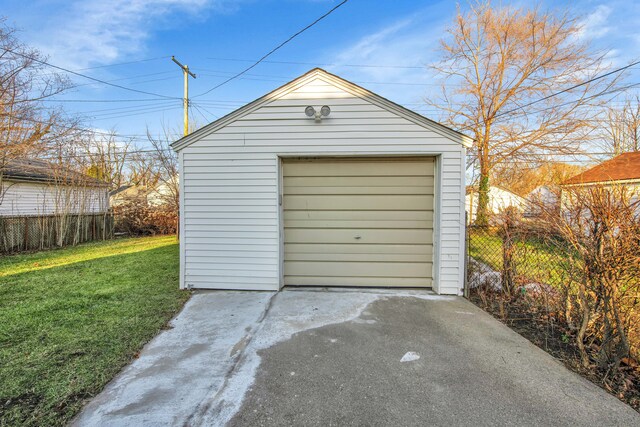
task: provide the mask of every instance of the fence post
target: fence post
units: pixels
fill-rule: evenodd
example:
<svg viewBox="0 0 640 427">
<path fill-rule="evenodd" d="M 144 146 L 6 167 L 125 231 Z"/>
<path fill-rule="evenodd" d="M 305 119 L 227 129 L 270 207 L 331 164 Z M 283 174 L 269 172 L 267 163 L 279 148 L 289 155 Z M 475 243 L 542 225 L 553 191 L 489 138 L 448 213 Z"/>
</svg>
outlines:
<svg viewBox="0 0 640 427">
<path fill-rule="evenodd" d="M 29 250 L 29 217 L 25 215 L 24 220 L 24 250 L 27 251 Z"/>
<path fill-rule="evenodd" d="M 465 210 L 465 224 L 464 222 L 465 229 L 465 234 L 464 239 L 465 237 L 464 254 L 464 277 L 463 296 L 468 299 L 470 294 L 469 285 L 468 275 L 469 257 L 469 237 L 468 214 Z"/>
<path fill-rule="evenodd" d="M 502 271 L 501 282 L 502 290 L 511 296 L 514 289 L 516 273 L 515 272 L 514 253 L 516 246 L 515 247 L 516 229 L 515 225 L 516 217 L 516 212 L 512 209 L 506 209 L 503 215 L 501 227 L 502 247 Z"/>
</svg>

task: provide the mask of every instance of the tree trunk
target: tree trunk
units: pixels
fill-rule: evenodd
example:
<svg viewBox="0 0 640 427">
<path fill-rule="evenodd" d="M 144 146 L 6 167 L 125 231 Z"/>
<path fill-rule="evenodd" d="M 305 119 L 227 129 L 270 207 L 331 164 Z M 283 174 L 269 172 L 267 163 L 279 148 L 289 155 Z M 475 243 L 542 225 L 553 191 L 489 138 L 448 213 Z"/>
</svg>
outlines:
<svg viewBox="0 0 640 427">
<path fill-rule="evenodd" d="M 478 192 L 478 203 L 476 211 L 476 219 L 475 224 L 479 226 L 487 226 L 489 217 L 488 207 L 489 203 L 489 192 L 490 188 L 489 177 L 490 168 L 488 152 L 488 128 L 487 128 L 484 135 L 478 141 L 479 146 L 478 155 L 480 170 L 480 176 Z"/>
</svg>

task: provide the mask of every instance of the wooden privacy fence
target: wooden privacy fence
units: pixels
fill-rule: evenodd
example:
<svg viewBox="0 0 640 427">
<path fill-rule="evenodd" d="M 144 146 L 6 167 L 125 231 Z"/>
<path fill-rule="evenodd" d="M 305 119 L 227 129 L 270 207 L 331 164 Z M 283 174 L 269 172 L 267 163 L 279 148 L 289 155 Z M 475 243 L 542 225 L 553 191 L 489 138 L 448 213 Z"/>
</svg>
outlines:
<svg viewBox="0 0 640 427">
<path fill-rule="evenodd" d="M 100 213 L 96 214 L 70 214 L 39 216 L 0 216 L 0 254 L 47 249 L 57 247 L 62 247 L 90 241 L 111 239 L 113 235 L 113 213 Z"/>
</svg>

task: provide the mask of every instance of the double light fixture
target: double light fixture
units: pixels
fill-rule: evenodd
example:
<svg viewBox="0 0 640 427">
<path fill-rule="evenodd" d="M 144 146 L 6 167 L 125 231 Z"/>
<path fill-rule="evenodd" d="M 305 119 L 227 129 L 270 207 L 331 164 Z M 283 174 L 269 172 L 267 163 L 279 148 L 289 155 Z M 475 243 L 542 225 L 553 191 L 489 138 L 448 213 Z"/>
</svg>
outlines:
<svg viewBox="0 0 640 427">
<path fill-rule="evenodd" d="M 315 119 L 315 122 L 319 122 L 321 121 L 323 117 L 325 117 L 329 116 L 331 111 L 330 107 L 325 105 L 321 107 L 319 111 L 318 111 L 312 106 L 308 106 L 305 108 L 305 112 L 306 116 L 310 117 Z"/>
</svg>

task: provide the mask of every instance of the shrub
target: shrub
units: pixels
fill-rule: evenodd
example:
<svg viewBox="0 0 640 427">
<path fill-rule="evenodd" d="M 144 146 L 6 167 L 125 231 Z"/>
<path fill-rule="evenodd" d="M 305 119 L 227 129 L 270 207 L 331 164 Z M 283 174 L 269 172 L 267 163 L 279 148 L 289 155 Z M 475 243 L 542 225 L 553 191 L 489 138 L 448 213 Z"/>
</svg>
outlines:
<svg viewBox="0 0 640 427">
<path fill-rule="evenodd" d="M 164 204 L 155 206 L 151 206 L 144 202 L 135 200 L 120 205 L 113 208 L 114 216 L 114 229 L 116 233 L 123 233 L 134 236 L 166 234 L 176 234 L 178 225 L 178 209 L 169 204 Z"/>
</svg>

